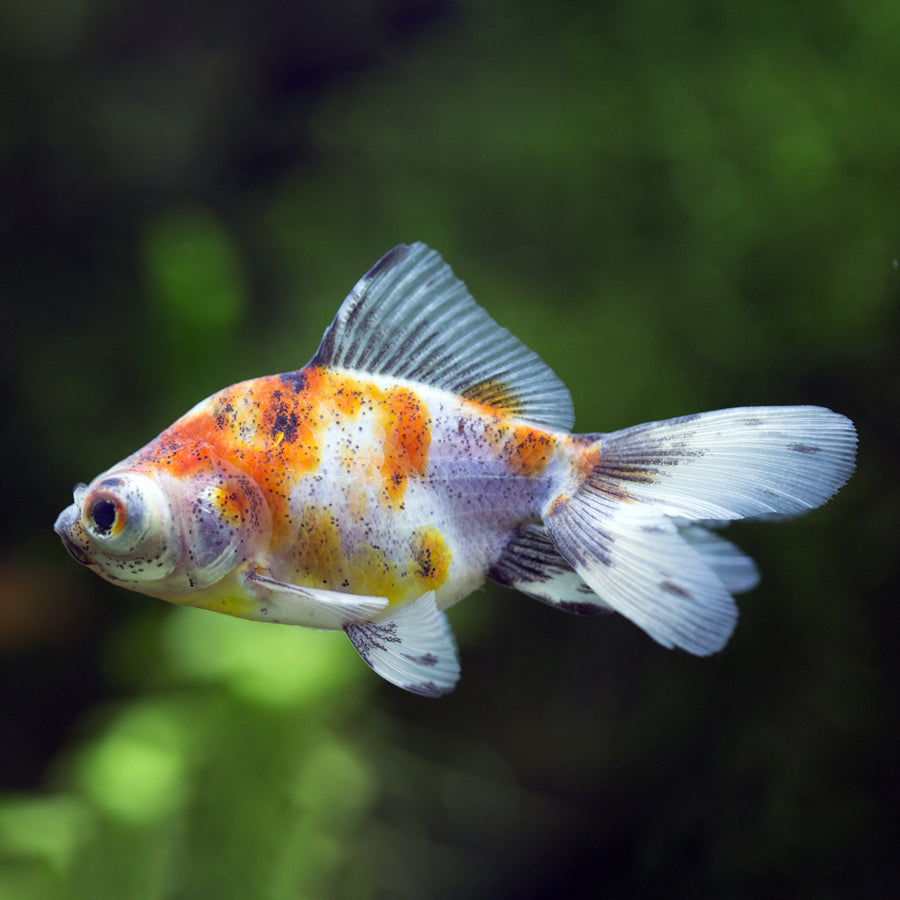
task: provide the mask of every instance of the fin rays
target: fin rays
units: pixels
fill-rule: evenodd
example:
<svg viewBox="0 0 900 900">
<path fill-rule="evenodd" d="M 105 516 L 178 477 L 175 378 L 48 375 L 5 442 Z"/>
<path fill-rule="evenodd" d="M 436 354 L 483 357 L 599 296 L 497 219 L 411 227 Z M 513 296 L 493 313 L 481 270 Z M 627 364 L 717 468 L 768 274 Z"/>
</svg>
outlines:
<svg viewBox="0 0 900 900">
<path fill-rule="evenodd" d="M 731 595 L 752 588 L 758 579 L 754 563 L 737 548 L 697 523 L 748 518 L 782 518 L 798 515 L 824 503 L 849 478 L 854 464 L 856 433 L 849 419 L 819 407 L 779 407 L 724 410 L 638 426 L 596 439 L 586 447 L 598 460 L 574 495 L 548 503 L 545 523 L 556 547 L 600 598 L 641 627 L 662 645 L 679 647 L 701 656 L 723 648 L 736 624 L 737 610 Z"/>
<path fill-rule="evenodd" d="M 459 678 L 460 671 L 455 640 L 444 613 L 437 611 L 434 592 L 427 592 L 415 601 L 401 606 L 391 608 L 374 620 L 345 626 L 345 631 L 365 663 L 386 680 L 406 690 L 424 696 L 439 697 L 453 690 Z"/>
<path fill-rule="evenodd" d="M 353 288 L 328 329 L 310 365 L 320 365 L 417 381 L 475 400 L 487 399 L 498 413 L 516 416 L 542 426 L 563 430 L 570 430 L 575 418 L 570 394 L 565 386 L 539 356 L 524 345 L 477 304 L 440 255 L 423 244 L 399 245 L 385 255 Z"/>
</svg>

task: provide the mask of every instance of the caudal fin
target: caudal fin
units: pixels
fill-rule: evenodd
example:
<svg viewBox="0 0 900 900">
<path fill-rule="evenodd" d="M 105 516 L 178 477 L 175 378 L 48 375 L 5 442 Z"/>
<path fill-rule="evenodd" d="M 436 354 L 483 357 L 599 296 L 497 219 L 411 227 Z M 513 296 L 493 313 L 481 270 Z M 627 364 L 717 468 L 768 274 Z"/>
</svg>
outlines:
<svg viewBox="0 0 900 900">
<path fill-rule="evenodd" d="M 753 587 L 758 579 L 752 561 L 732 544 L 702 526 L 744 518 L 788 518 L 821 506 L 846 482 L 854 468 L 856 433 L 851 420 L 824 408 L 803 406 L 729 409 L 637 426 L 600 437 L 586 445 L 587 474 L 571 495 L 555 498 L 545 509 L 544 522 L 555 547 L 602 602 L 632 620 L 661 644 L 704 656 L 722 649 L 734 629 L 738 611 L 731 595 Z"/>
</svg>

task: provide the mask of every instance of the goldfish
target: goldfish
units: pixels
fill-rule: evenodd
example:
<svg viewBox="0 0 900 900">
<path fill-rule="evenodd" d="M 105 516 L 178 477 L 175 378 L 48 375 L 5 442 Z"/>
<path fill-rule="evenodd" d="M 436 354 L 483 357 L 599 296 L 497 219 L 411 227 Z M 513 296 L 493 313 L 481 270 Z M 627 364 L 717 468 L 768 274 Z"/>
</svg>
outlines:
<svg viewBox="0 0 900 900">
<path fill-rule="evenodd" d="M 445 611 L 489 579 L 573 614 L 619 612 L 662 646 L 705 657 L 723 649 L 737 624 L 735 595 L 752 589 L 760 579 L 754 562 L 716 529 L 732 520 L 791 518 L 824 504 L 853 474 L 857 437 L 850 419 L 819 406 L 732 408 L 654 422 L 607 433 L 573 433 L 574 413 L 570 392 L 547 364 L 479 306 L 439 254 L 420 242 L 393 248 L 353 287 L 305 368 L 237 383 L 200 402 L 148 444 L 74 491 L 74 502 L 59 515 L 54 527 L 72 558 L 116 585 L 166 601 L 252 620 L 344 631 L 364 662 L 387 681 L 419 695 L 438 697 L 454 689 L 460 675 L 458 651 Z"/>
</svg>

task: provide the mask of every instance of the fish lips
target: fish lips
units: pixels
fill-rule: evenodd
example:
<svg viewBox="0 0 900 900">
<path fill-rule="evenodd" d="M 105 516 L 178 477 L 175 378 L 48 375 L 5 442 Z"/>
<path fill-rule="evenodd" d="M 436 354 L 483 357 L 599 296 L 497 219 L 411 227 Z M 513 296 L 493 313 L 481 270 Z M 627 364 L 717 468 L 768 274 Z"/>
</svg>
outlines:
<svg viewBox="0 0 900 900">
<path fill-rule="evenodd" d="M 80 521 L 80 510 L 76 504 L 72 504 L 59 515 L 54 525 L 54 530 L 60 537 L 67 551 L 76 562 L 88 567 L 95 567 L 94 562 L 87 553 L 85 548 L 79 543 L 75 536 L 76 532 L 83 530 Z"/>
</svg>

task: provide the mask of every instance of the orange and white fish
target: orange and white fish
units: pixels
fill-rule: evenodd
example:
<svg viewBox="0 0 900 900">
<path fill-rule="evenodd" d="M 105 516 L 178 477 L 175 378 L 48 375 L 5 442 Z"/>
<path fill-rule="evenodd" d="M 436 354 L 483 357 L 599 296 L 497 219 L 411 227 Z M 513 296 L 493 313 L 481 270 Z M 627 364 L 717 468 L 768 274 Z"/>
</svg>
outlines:
<svg viewBox="0 0 900 900">
<path fill-rule="evenodd" d="M 74 558 L 114 584 L 166 600 L 250 619 L 345 631 L 365 662 L 387 680 L 416 693 L 435 697 L 451 691 L 460 677 L 456 646 L 444 610 L 475 590 L 488 577 L 563 610 L 581 613 L 615 610 L 630 619 L 661 644 L 705 656 L 723 648 L 735 627 L 737 612 L 732 595 L 752 588 L 759 579 L 752 560 L 708 527 L 736 519 L 790 517 L 820 506 L 846 482 L 854 467 L 856 433 L 849 419 L 823 408 L 806 406 L 728 409 L 632 427 L 609 434 L 571 434 L 574 417 L 569 391 L 544 362 L 478 306 L 438 253 L 419 243 L 392 249 L 353 288 L 305 369 L 234 384 L 200 403 L 143 448 L 74 492 L 74 502 L 58 518 L 55 529 Z"/>
</svg>

